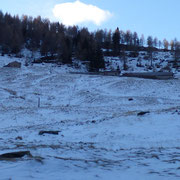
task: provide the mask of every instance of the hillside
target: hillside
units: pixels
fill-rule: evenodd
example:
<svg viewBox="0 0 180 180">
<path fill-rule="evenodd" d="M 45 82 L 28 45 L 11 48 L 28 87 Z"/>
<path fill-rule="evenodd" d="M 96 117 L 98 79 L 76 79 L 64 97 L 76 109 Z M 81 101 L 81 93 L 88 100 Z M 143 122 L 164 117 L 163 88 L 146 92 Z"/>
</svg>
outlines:
<svg viewBox="0 0 180 180">
<path fill-rule="evenodd" d="M 121 77 L 75 74 L 68 73 L 74 71 L 86 71 L 82 69 L 75 69 L 66 65 L 57 66 L 56 64 L 36 64 L 25 66 L 25 58 L 11 58 L 5 56 L 0 58 L 0 94 L 1 98 L 0 113 L 0 154 L 17 151 L 27 150 L 31 152 L 32 157 L 26 156 L 17 160 L 12 159 L 0 161 L 0 169 L 1 179 L 54 179 L 78 179 L 108 179 L 143 179 L 152 180 L 156 179 L 160 180 L 177 179 L 180 175 L 179 169 L 180 137 L 180 128 L 179 124 L 180 110 L 179 78 L 168 80 L 153 80 Z M 8 68 L 2 67 L 13 60 L 22 62 L 22 69 Z M 135 71 L 144 71 L 144 67 L 136 67 L 137 57 L 128 64 Z M 51 130 L 60 131 L 58 135 L 52 135 L 50 134 L 38 135 L 41 130 L 46 131 Z M 107 57 L 110 61 L 110 65 L 107 69 L 122 62 L 114 58 Z M 161 62 L 166 55 L 159 54 L 159 59 L 155 62 Z M 141 116 L 137 114 L 143 111 L 150 111 L 146 114 Z M 166 66 L 167 60 L 161 65 Z M 38 108 L 38 102 L 40 98 L 40 105 Z M 143 64 L 147 63 L 144 59 Z"/>
</svg>

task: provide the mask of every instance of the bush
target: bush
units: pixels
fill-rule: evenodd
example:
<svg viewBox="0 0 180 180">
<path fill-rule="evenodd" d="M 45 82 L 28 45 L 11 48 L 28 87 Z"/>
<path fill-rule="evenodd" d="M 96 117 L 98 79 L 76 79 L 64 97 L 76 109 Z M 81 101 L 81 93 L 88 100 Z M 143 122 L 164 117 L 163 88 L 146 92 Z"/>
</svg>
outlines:
<svg viewBox="0 0 180 180">
<path fill-rule="evenodd" d="M 131 57 L 135 58 L 139 56 L 139 52 L 133 52 L 135 51 L 129 53 L 129 57 Z"/>
</svg>

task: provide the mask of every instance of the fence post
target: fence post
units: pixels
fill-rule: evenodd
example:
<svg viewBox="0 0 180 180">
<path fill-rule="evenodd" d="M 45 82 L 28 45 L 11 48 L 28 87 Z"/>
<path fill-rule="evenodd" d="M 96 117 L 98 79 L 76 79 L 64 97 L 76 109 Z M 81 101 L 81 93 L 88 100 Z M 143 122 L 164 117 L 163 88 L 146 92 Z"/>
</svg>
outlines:
<svg viewBox="0 0 180 180">
<path fill-rule="evenodd" d="M 38 97 L 38 108 L 40 108 L 40 97 Z"/>
</svg>

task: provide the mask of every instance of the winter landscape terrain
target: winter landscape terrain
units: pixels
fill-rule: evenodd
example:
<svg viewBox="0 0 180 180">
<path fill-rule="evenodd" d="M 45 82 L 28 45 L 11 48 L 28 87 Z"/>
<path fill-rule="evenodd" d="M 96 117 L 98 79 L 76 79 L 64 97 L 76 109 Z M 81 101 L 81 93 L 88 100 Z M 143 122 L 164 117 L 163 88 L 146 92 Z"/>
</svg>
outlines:
<svg viewBox="0 0 180 180">
<path fill-rule="evenodd" d="M 5 56 L 0 58 L 0 131 L 0 154 L 19 151 L 29 151 L 32 155 L 17 159 L 4 159 L 0 161 L 0 180 L 6 180 L 10 179 L 15 180 L 33 179 L 52 180 L 91 180 L 100 179 L 107 180 L 111 179 L 134 180 L 174 180 L 180 178 L 180 96 L 179 90 L 180 82 L 178 72 L 175 79 L 163 80 L 141 79 L 131 77 L 105 76 L 95 75 L 75 74 L 69 73 L 75 71 L 81 71 L 67 66 L 59 66 L 52 64 L 35 64 L 24 67 L 25 59 L 12 58 Z M 8 63 L 15 60 L 21 62 L 22 66 L 21 69 L 2 67 Z M 137 59 L 130 61 L 131 70 L 140 71 L 145 71 L 145 68 L 137 69 Z M 123 65 L 117 58 L 105 58 L 110 61 L 110 66 Z M 49 134 L 39 135 L 41 130 L 46 131 L 50 130 L 59 131 L 58 135 Z M 148 111 L 148 113 L 138 117 L 138 112 Z M 161 54 L 157 61 L 161 62 L 160 58 L 164 59 Z M 166 66 L 166 62 L 162 62 L 163 66 Z M 40 103 L 38 108 L 39 99 Z"/>
</svg>

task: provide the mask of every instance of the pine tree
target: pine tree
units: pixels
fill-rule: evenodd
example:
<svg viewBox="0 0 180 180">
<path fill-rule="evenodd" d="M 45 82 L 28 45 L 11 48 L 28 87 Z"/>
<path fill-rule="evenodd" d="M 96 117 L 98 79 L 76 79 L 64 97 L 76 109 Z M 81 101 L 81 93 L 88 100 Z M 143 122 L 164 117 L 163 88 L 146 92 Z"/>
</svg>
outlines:
<svg viewBox="0 0 180 180">
<path fill-rule="evenodd" d="M 110 55 L 111 46 L 112 42 L 112 38 L 111 29 L 107 34 L 105 38 L 104 47 L 106 49 L 107 53 L 107 55 Z"/>
<path fill-rule="evenodd" d="M 114 56 L 118 56 L 119 55 L 120 47 L 120 35 L 119 28 L 117 28 L 113 34 L 112 38 L 113 42 L 113 52 Z"/>
<path fill-rule="evenodd" d="M 179 42 L 175 40 L 175 46 L 174 44 L 175 48 L 174 46 L 175 50 L 174 53 L 174 57 L 175 63 L 178 63 L 176 62 L 180 60 L 180 42 Z"/>
<path fill-rule="evenodd" d="M 92 54 L 93 56 L 91 60 L 90 59 L 90 64 L 89 71 L 93 71 L 98 72 L 100 68 L 101 69 L 104 69 L 105 67 L 105 63 L 103 54 L 101 48 L 98 44 L 94 45 L 96 46 L 93 51 Z"/>
<path fill-rule="evenodd" d="M 150 66 L 152 67 L 153 62 L 152 64 L 153 58 L 153 40 L 152 36 L 148 36 L 147 40 L 148 50 L 148 54 L 150 62 Z"/>
<path fill-rule="evenodd" d="M 72 62 L 72 44 L 69 38 L 64 36 L 65 35 L 61 35 L 58 48 L 58 61 L 64 64 L 71 64 Z"/>
</svg>

